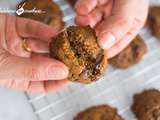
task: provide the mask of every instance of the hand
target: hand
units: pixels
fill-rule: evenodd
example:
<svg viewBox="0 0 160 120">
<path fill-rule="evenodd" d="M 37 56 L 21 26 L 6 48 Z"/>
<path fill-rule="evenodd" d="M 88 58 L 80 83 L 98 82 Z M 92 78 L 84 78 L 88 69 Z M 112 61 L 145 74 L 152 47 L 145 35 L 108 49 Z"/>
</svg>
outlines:
<svg viewBox="0 0 160 120">
<path fill-rule="evenodd" d="M 31 20 L 8 15 L 6 14 L 0 14 L 0 85 L 3 86 L 20 90 L 23 90 L 37 92 L 43 92 L 54 91 L 60 88 L 68 83 L 68 81 L 66 80 L 62 80 L 67 77 L 68 72 L 68 68 L 62 63 L 56 60 L 44 56 L 40 53 L 47 53 L 48 51 L 48 45 L 50 38 L 54 36 L 57 32 L 54 28 L 38 22 Z M 29 47 L 32 51 L 32 53 L 26 51 L 22 48 L 22 44 L 23 38 L 25 38 Z"/>
<path fill-rule="evenodd" d="M 99 42 L 102 48 L 106 49 L 108 52 L 108 57 L 110 58 L 116 55 L 126 47 L 133 39 L 138 33 L 139 31 L 143 26 L 147 17 L 148 11 L 149 1 L 147 0 L 79 0 L 76 5 L 76 10 L 77 14 L 76 19 L 76 23 L 80 25 L 89 25 L 95 29 L 98 37 L 99 37 L 100 41 Z"/>
</svg>

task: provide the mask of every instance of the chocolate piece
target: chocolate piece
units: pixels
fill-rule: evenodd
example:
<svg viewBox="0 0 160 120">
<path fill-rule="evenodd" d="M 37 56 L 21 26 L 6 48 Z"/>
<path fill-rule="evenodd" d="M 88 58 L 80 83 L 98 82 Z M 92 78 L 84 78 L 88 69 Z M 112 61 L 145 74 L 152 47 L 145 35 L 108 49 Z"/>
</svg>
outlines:
<svg viewBox="0 0 160 120">
<path fill-rule="evenodd" d="M 141 93 L 135 95 L 134 98 L 134 104 L 132 105 L 132 109 L 138 119 L 139 120 L 160 120 L 160 91 L 153 89 L 149 90 L 146 90 Z"/>
<path fill-rule="evenodd" d="M 142 58 L 147 50 L 146 46 L 141 37 L 139 36 L 137 36 L 130 44 L 130 45 L 117 55 L 109 60 L 110 63 L 115 67 L 124 69 L 129 67 L 133 65 L 138 63 Z"/>
<path fill-rule="evenodd" d="M 26 0 L 24 1 L 18 5 L 18 9 L 19 8 L 23 5 L 24 5 L 24 10 L 33 10 L 35 8 L 37 10 L 41 10 L 41 13 L 24 13 L 19 16 L 22 17 L 28 18 L 42 22 L 51 26 L 52 26 L 58 30 L 62 29 L 64 27 L 64 23 L 62 19 L 63 17 L 62 13 L 58 5 L 54 2 L 51 1 L 53 0 Z"/>
<path fill-rule="evenodd" d="M 123 118 L 119 115 L 118 114 L 116 109 L 111 107 L 107 105 L 98 105 L 100 106 L 96 106 L 86 109 L 86 110 L 79 113 L 74 119 L 75 120 L 123 120 Z"/>
<path fill-rule="evenodd" d="M 97 38 L 93 29 L 88 26 L 84 27 L 76 26 L 72 26 L 70 27 L 69 27 L 55 38 L 54 38 L 50 44 L 50 56 L 57 59 L 61 61 L 68 66 L 70 72 L 68 78 L 69 80 L 82 83 L 90 83 L 99 79 L 106 69 L 107 65 L 107 57 L 104 51 L 99 46 Z"/>
</svg>

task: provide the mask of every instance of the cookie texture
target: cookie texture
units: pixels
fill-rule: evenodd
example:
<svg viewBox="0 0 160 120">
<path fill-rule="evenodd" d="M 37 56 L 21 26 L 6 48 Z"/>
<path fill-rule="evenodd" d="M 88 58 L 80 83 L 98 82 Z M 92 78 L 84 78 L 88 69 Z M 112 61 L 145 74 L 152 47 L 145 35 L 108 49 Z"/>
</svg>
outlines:
<svg viewBox="0 0 160 120">
<path fill-rule="evenodd" d="M 155 7 L 150 7 L 148 19 L 148 23 L 152 33 L 154 36 L 160 39 L 160 7 L 158 6 L 153 6 Z"/>
<path fill-rule="evenodd" d="M 63 17 L 63 15 L 61 11 L 59 6 L 54 2 L 51 0 L 26 0 L 24 1 L 18 5 L 18 8 L 21 8 L 23 5 L 24 10 L 33 10 L 35 8 L 37 10 L 41 10 L 41 13 L 24 13 L 18 16 L 28 18 L 39 21 L 48 25 L 52 26 L 56 29 L 59 30 L 63 28 L 64 27 L 64 23 L 62 19 Z"/>
<path fill-rule="evenodd" d="M 134 98 L 134 104 L 132 105 L 132 109 L 138 119 L 139 120 L 160 120 L 160 91 L 153 89 L 149 89 L 151 90 L 146 90 L 141 93 L 135 95 Z"/>
<path fill-rule="evenodd" d="M 79 113 L 74 119 L 75 120 L 123 120 L 123 118 L 119 115 L 118 114 L 116 109 L 111 107 L 107 105 L 98 105 L 100 106 L 96 106 L 86 109 L 86 110 Z"/>
<path fill-rule="evenodd" d="M 98 80 L 102 74 L 103 74 L 107 67 L 107 56 L 104 50 L 101 49 L 98 43 L 98 42 L 97 38 L 93 29 L 88 26 L 83 27 L 77 26 L 70 26 L 56 37 L 57 38 L 54 38 L 50 44 L 50 56 L 57 59 L 61 61 L 68 66 L 70 74 L 69 72 L 69 74 L 68 79 L 75 82 L 86 83 L 90 83 Z"/>
<path fill-rule="evenodd" d="M 147 48 L 145 44 L 140 36 L 137 36 L 130 44 L 130 45 L 117 55 L 109 60 L 109 64 L 110 62 L 114 67 L 119 68 L 125 69 L 133 65 L 138 63 L 142 58 L 146 52 L 147 50 Z"/>
</svg>

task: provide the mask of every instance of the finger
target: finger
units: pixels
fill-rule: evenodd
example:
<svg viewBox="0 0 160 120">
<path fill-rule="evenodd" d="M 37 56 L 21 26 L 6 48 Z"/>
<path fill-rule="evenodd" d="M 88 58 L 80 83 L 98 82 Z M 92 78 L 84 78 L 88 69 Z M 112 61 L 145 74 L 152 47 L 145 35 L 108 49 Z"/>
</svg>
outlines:
<svg viewBox="0 0 160 120">
<path fill-rule="evenodd" d="M 4 54 L 6 55 L 1 55 L 3 60 L 0 61 L 1 66 L 0 71 L 0 75 L 1 79 L 7 80 L 11 78 L 17 80 L 29 80 L 34 81 L 41 80 L 58 80 L 65 79 L 68 75 L 68 68 L 62 63 L 56 60 L 49 58 L 40 56 L 34 56 L 30 59 L 26 58 L 22 58 L 13 56 L 11 56 Z"/>
<path fill-rule="evenodd" d="M 49 44 L 50 43 L 39 40 L 28 38 L 27 40 L 26 38 L 27 45 L 31 50 L 32 52 L 39 53 L 49 53 Z"/>
<path fill-rule="evenodd" d="M 107 3 L 113 1 L 111 0 L 98 0 L 98 4 L 101 5 L 103 5 Z"/>
<path fill-rule="evenodd" d="M 83 26 L 90 25 L 91 27 L 95 27 L 96 24 L 101 21 L 102 17 L 103 16 L 101 11 L 97 8 L 98 9 L 93 10 L 92 12 L 87 15 L 80 15 L 76 16 L 76 23 L 79 25 Z"/>
<path fill-rule="evenodd" d="M 29 92 L 38 93 L 45 93 L 44 81 L 33 81 L 35 82 L 31 81 L 30 82 L 30 83 L 27 89 L 22 89 Z"/>
<path fill-rule="evenodd" d="M 25 88 L 19 89 L 18 87 L 18 90 L 24 90 L 30 92 L 38 93 L 42 93 L 55 92 L 68 85 L 70 82 L 66 80 L 63 80 L 59 81 L 33 81 L 35 82 L 31 81 L 27 88 Z M 16 87 L 14 88 L 17 89 Z"/>
<path fill-rule="evenodd" d="M 14 16 L 6 15 L 6 37 L 5 41 L 6 39 L 6 44 L 8 52 L 10 52 L 12 55 L 24 57 L 29 57 L 30 55 L 30 53 L 24 50 L 22 46 L 22 40 L 17 34 L 15 27 L 15 18 Z"/>
<path fill-rule="evenodd" d="M 7 88 L 19 90 L 24 90 L 28 89 L 29 83 L 29 81 L 28 80 L 22 81 L 8 80 L 0 80 L 0 86 L 3 86 Z"/>
<path fill-rule="evenodd" d="M 70 84 L 70 81 L 66 80 L 62 80 L 58 81 L 45 81 L 44 85 L 45 89 L 46 94 L 47 93 L 50 92 L 54 92 L 64 87 L 65 86 L 66 86 Z"/>
<path fill-rule="evenodd" d="M 101 10 L 103 13 L 104 15 L 102 16 L 106 19 L 111 15 L 112 11 L 114 4 L 113 6 L 114 1 L 112 0 L 110 0 L 110 1 L 106 3 L 102 6 L 101 5 Z"/>
<path fill-rule="evenodd" d="M 0 25 L 1 23 L 0 28 L 0 32 L 1 30 L 0 35 L 0 44 L 3 49 L 8 50 L 7 44 L 6 41 L 6 23 L 5 25 L 6 21 L 6 14 L 4 14 L 0 13 L 0 19 L 1 17 L 0 21 Z"/>
<path fill-rule="evenodd" d="M 137 17 L 137 13 L 135 12 L 135 8 L 137 8 L 139 10 L 142 8 L 138 7 L 137 6 L 139 1 L 137 0 L 129 0 L 131 1 L 126 0 L 120 1 L 116 0 L 115 2 L 114 0 L 114 7 L 113 5 L 112 13 L 110 17 L 106 18 L 105 19 L 101 24 L 97 26 L 97 32 L 100 40 L 100 44 L 102 48 L 107 49 L 111 48 L 112 46 L 121 40 L 124 35 L 131 29 L 134 18 Z M 143 3 L 144 2 L 140 3 L 143 4 Z"/>
<path fill-rule="evenodd" d="M 120 40 L 129 30 L 132 26 L 133 20 L 133 18 L 122 17 L 118 16 L 112 16 L 108 18 L 103 21 L 97 26 L 96 31 L 98 34 L 98 36 L 100 40 L 99 42 L 102 48 L 104 49 L 108 49 L 110 48 Z"/>
<path fill-rule="evenodd" d="M 96 0 L 78 0 L 75 6 L 77 14 L 82 15 L 86 15 L 90 12 L 98 5 L 98 1 Z"/>
<path fill-rule="evenodd" d="M 143 23 L 138 21 L 137 22 L 136 18 L 133 26 L 129 32 L 127 32 L 127 34 L 117 43 L 108 50 L 108 55 L 107 53 L 108 57 L 108 58 L 112 58 L 113 57 L 122 51 L 125 47 L 129 45 L 138 33 L 140 30 L 141 26 L 143 26 Z"/>
<path fill-rule="evenodd" d="M 16 20 L 16 25 L 17 33 L 22 37 L 27 38 L 31 38 L 43 40 L 48 42 L 48 40 L 49 42 L 51 38 L 57 34 L 58 30 L 56 30 L 56 29 L 52 27 L 36 21 L 30 19 L 22 18 L 17 17 Z"/>
</svg>

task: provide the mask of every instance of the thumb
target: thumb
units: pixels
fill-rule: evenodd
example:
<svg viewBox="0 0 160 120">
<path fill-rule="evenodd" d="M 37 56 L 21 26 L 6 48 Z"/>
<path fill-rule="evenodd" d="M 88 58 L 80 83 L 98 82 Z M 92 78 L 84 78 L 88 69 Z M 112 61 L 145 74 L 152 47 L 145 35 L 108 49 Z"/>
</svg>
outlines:
<svg viewBox="0 0 160 120">
<path fill-rule="evenodd" d="M 103 49 L 108 49 L 110 48 L 115 44 L 121 40 L 124 35 L 125 37 L 125 34 L 129 31 L 132 26 L 134 19 L 135 18 L 129 17 L 131 18 L 116 16 L 110 16 L 110 17 L 101 22 L 96 28 L 96 31 L 100 40 L 100 44 Z"/>
<path fill-rule="evenodd" d="M 96 27 L 96 30 L 98 34 L 99 40 L 100 38 L 100 43 L 101 47 L 108 50 L 110 48 L 115 44 L 121 40 L 127 33 L 132 27 L 134 22 L 137 15 L 136 11 L 135 13 L 135 8 L 140 9 L 138 8 L 137 8 L 138 0 L 122 0 L 124 1 L 115 0 L 113 8 L 110 16 L 104 16 L 104 20 Z M 108 12 L 105 9 L 104 8 L 104 13 Z"/>
<path fill-rule="evenodd" d="M 16 80 L 29 80 L 33 81 L 42 80 L 59 80 L 64 79 L 66 78 L 68 74 L 68 70 L 66 66 L 62 63 L 56 60 L 45 57 L 39 56 L 35 56 L 29 59 L 30 58 L 23 58 L 12 56 L 4 55 L 2 59 L 1 61 L 0 59 L 0 78 L 3 79 L 7 80 L 11 79 Z M 2 58 L 2 55 L 1 56 Z"/>
</svg>

